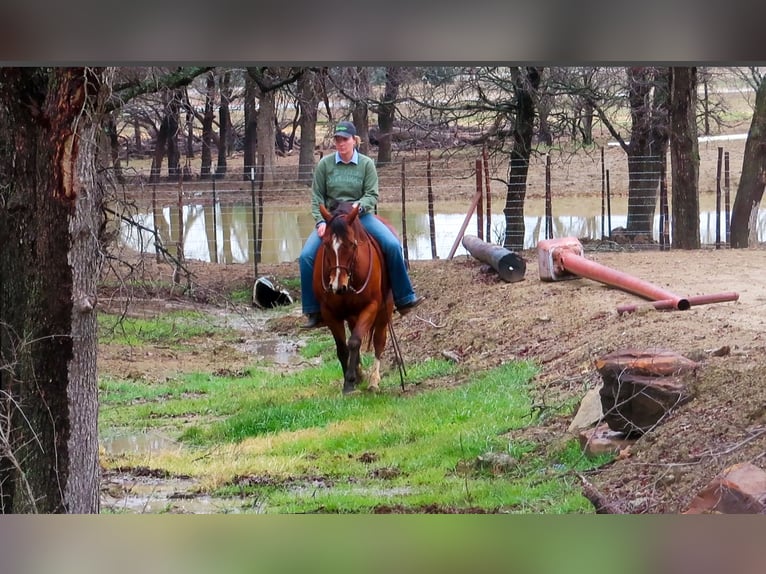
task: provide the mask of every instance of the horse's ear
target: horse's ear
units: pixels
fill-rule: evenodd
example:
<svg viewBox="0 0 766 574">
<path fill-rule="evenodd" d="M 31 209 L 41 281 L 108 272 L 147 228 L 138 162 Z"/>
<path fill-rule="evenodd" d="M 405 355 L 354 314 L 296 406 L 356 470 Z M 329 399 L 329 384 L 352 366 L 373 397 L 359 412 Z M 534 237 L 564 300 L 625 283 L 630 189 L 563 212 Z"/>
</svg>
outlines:
<svg viewBox="0 0 766 574">
<path fill-rule="evenodd" d="M 320 212 L 325 221 L 329 223 L 331 221 L 332 217 L 331 213 L 330 213 L 324 205 L 325 204 L 320 204 L 319 207 Z"/>
<path fill-rule="evenodd" d="M 355 202 L 352 207 L 352 209 L 349 213 L 348 218 L 347 220 L 349 225 L 351 225 L 359 213 L 360 205 L 358 202 Z"/>
</svg>

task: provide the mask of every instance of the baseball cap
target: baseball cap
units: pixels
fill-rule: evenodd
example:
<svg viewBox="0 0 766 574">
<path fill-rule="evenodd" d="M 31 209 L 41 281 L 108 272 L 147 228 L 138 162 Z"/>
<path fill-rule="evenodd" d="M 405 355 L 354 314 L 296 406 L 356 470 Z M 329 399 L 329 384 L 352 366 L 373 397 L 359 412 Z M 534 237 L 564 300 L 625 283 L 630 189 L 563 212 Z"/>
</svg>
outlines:
<svg viewBox="0 0 766 574">
<path fill-rule="evenodd" d="M 356 136 L 356 130 L 354 124 L 347 121 L 343 121 L 338 123 L 335 130 L 334 136 L 339 136 L 347 138 Z"/>
</svg>

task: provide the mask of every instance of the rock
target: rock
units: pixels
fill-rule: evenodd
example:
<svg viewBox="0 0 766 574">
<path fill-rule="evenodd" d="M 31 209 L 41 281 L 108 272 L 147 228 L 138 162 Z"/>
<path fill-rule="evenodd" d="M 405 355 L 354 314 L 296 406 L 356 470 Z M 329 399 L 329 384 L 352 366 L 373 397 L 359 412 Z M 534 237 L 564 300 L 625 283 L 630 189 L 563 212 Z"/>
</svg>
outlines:
<svg viewBox="0 0 766 574">
<path fill-rule="evenodd" d="M 646 433 L 660 422 L 670 410 L 690 400 L 692 395 L 686 383 L 686 374 L 694 372 L 699 364 L 671 351 L 659 351 L 647 352 L 632 350 L 624 350 L 608 354 L 596 361 L 596 366 L 603 380 L 600 394 L 604 420 L 611 429 L 631 435 L 640 435 Z"/>
<path fill-rule="evenodd" d="M 476 463 L 476 468 L 482 470 L 488 470 L 495 474 L 501 474 L 513 470 L 517 467 L 518 462 L 514 457 L 509 454 L 505 453 L 488 452 L 481 455 L 477 456 Z"/>
<path fill-rule="evenodd" d="M 582 449 L 586 456 L 593 457 L 605 454 L 616 454 L 635 443 L 635 440 L 627 438 L 625 433 L 618 432 L 610 429 L 608 424 L 604 423 L 594 428 L 584 430 L 579 433 L 579 438 Z"/>
<path fill-rule="evenodd" d="M 725 514 L 766 514 L 766 471 L 750 463 L 740 463 L 729 467 L 711 481 L 693 500 L 684 514 L 720 513 Z"/>
<path fill-rule="evenodd" d="M 599 392 L 600 387 L 589 390 L 581 401 L 579 408 L 568 428 L 568 432 L 577 434 L 581 430 L 591 427 L 597 423 L 602 419 L 602 406 Z"/>
</svg>

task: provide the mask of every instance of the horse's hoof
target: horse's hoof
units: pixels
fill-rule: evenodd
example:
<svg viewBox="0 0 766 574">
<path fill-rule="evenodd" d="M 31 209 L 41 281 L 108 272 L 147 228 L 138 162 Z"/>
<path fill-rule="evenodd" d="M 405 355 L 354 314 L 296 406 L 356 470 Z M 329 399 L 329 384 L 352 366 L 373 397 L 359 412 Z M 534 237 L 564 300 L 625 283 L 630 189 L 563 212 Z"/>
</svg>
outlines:
<svg viewBox="0 0 766 574">
<path fill-rule="evenodd" d="M 371 393 L 377 394 L 381 392 L 379 387 L 377 386 L 368 386 L 366 390 Z"/>
<path fill-rule="evenodd" d="M 342 391 L 344 396 L 346 396 L 352 394 L 358 393 L 360 391 L 354 386 L 348 387 L 344 386 L 343 391 Z"/>
</svg>

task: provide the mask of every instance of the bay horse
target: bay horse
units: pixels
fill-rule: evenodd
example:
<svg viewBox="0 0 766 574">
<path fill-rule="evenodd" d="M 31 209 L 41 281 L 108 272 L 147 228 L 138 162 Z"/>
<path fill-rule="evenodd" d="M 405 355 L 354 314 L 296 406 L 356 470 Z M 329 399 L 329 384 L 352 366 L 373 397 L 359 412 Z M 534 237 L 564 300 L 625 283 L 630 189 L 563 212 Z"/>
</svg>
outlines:
<svg viewBox="0 0 766 574">
<path fill-rule="evenodd" d="M 319 302 L 322 319 L 330 330 L 335 341 L 337 356 L 342 368 L 344 377 L 343 394 L 348 394 L 354 391 L 362 380 L 361 347 L 364 342 L 374 347 L 374 363 L 370 372 L 367 390 L 379 391 L 380 373 L 380 360 L 387 342 L 387 329 L 392 319 L 394 305 L 393 296 L 383 253 L 374 238 L 368 234 L 359 219 L 359 207 L 357 203 L 339 202 L 331 212 L 323 205 L 319 207 L 327 226 L 315 259 L 313 274 L 313 288 Z M 351 335 L 346 340 L 346 323 Z"/>
</svg>

